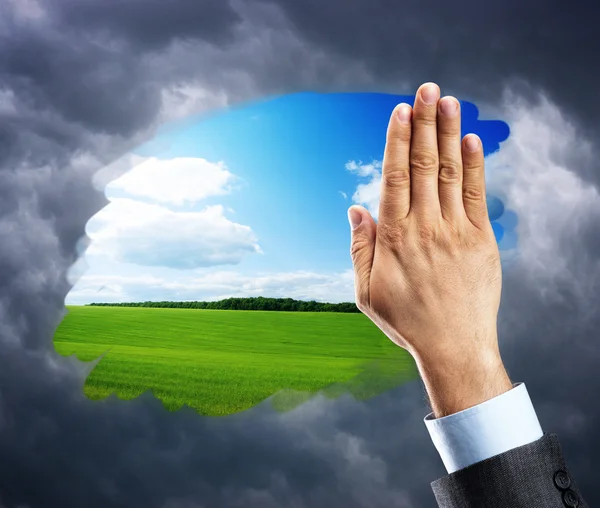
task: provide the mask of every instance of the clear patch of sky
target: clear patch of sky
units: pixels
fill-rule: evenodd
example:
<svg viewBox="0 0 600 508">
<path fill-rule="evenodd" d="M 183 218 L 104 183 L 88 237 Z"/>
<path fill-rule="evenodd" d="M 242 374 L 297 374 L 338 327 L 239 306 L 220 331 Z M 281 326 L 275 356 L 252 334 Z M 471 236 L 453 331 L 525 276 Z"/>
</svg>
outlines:
<svg viewBox="0 0 600 508">
<path fill-rule="evenodd" d="M 201 209 L 208 204 L 221 204 L 236 211 L 226 215 L 232 220 L 251 227 L 258 237 L 264 255 L 250 254 L 239 266 L 244 272 L 261 271 L 288 271 L 303 270 L 337 272 L 351 267 L 349 252 L 350 233 L 346 213 L 358 184 L 365 181 L 344 168 L 349 160 L 368 162 L 382 159 L 389 116 L 395 105 L 401 102 L 414 103 L 414 96 L 368 93 L 300 93 L 263 100 L 216 113 L 193 118 L 164 127 L 153 140 L 136 150 L 136 154 L 167 159 L 177 157 L 201 157 L 213 162 L 224 161 L 231 172 L 241 178 L 239 188 L 228 195 L 208 197 L 192 209 Z M 503 121 L 478 119 L 478 109 L 472 103 L 461 101 L 463 135 L 473 131 L 481 137 L 486 155 L 492 154 L 509 135 L 509 126 Z M 345 200 L 340 191 L 348 195 Z"/>
</svg>

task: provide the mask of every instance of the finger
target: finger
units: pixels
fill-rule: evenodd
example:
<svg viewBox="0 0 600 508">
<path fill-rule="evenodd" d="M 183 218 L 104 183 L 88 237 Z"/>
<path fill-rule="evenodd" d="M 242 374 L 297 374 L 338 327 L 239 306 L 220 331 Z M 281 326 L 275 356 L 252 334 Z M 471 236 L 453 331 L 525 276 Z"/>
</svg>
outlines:
<svg viewBox="0 0 600 508">
<path fill-rule="evenodd" d="M 484 229 L 489 223 L 489 219 L 487 211 L 485 183 L 485 175 L 483 147 L 480 138 L 474 134 L 469 134 L 463 138 L 462 146 L 463 168 L 463 182 L 462 189 L 463 203 L 466 214 L 469 219 L 474 225 L 480 229 Z"/>
<path fill-rule="evenodd" d="M 439 87 L 433 83 L 426 83 L 420 87 L 416 95 L 413 116 L 413 130 L 410 155 L 411 210 L 415 211 L 418 215 L 431 218 L 441 214 L 438 191 L 438 182 L 439 166 L 437 132 L 437 104 L 440 92 Z"/>
<path fill-rule="evenodd" d="M 355 277 L 355 293 L 356 303 L 359 309 L 364 312 L 370 306 L 370 276 L 373 263 L 377 227 L 369 212 L 361 206 L 353 206 L 348 209 L 348 218 L 352 229 L 351 234 L 351 256 L 353 264 Z"/>
<path fill-rule="evenodd" d="M 465 214 L 462 195 L 462 182 L 463 176 L 461 142 L 461 121 L 459 100 L 448 95 L 439 101 L 437 125 L 439 158 L 439 174 L 438 185 L 440 206 L 442 215 L 446 220 L 456 223 L 464 218 Z"/>
<path fill-rule="evenodd" d="M 382 182 L 378 222 L 386 222 L 390 224 L 407 216 L 410 208 L 410 169 L 409 162 L 411 131 L 412 109 L 407 103 L 401 103 L 394 110 L 390 118 L 387 131 L 382 171 Z"/>
</svg>

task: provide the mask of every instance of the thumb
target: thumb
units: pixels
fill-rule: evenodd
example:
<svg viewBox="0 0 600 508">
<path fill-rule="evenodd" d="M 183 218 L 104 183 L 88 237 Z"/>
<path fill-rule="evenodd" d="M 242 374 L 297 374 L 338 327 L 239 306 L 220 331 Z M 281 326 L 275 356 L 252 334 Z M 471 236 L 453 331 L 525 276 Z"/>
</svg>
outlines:
<svg viewBox="0 0 600 508">
<path fill-rule="evenodd" d="M 348 210 L 348 217 L 351 228 L 351 256 L 354 268 L 355 280 L 355 294 L 357 307 L 362 311 L 368 308 L 370 301 L 370 288 L 369 290 L 370 276 L 374 257 L 376 233 L 376 225 L 373 218 L 367 210 L 360 206 L 351 206 Z"/>
</svg>

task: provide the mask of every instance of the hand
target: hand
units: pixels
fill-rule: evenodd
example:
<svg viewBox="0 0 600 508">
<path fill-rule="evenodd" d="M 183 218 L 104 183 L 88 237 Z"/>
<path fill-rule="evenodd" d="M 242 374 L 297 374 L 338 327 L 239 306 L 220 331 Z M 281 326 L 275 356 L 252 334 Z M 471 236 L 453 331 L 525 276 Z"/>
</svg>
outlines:
<svg viewBox="0 0 600 508">
<path fill-rule="evenodd" d="M 472 133 L 461 140 L 460 103 L 450 95 L 440 100 L 439 87 L 431 82 L 421 86 L 416 94 L 414 110 L 407 104 L 397 105 L 389 121 L 382 171 L 382 183 L 378 225 L 364 207 L 352 206 L 348 211 L 352 232 L 351 254 L 355 272 L 356 305 L 394 342 L 411 353 L 416 362 L 425 385 L 436 417 L 453 413 L 480 403 L 511 389 L 511 384 L 500 357 L 497 335 L 497 317 L 501 296 L 501 268 L 499 251 L 487 212 L 483 148 L 479 138 Z"/>
</svg>

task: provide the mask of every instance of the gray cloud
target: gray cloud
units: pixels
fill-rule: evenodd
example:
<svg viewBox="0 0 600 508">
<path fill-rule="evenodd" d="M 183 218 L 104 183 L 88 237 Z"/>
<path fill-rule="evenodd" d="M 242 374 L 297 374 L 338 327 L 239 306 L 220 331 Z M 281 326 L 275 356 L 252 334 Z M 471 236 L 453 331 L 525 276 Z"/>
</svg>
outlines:
<svg viewBox="0 0 600 508">
<path fill-rule="evenodd" d="M 561 105 L 564 115 L 576 123 L 581 133 L 600 138 L 600 102 L 595 95 L 595 85 L 600 77 L 600 66 L 596 63 L 600 48 L 596 21 L 600 13 L 600 5 L 590 0 L 567 6 L 561 2 L 536 0 L 524 2 L 483 2 L 476 0 L 462 0 L 446 3 L 435 0 L 395 2 L 390 0 L 350 0 L 338 8 L 333 3 L 326 9 L 319 0 L 298 1 L 290 0 L 261 0 L 281 7 L 292 24 L 296 34 L 334 58 L 345 58 L 349 64 L 360 63 L 370 82 L 355 79 L 353 88 L 398 93 L 416 89 L 423 82 L 434 81 L 440 84 L 444 94 L 454 94 L 483 106 L 482 111 L 495 116 L 497 103 L 507 85 L 533 103 L 538 100 L 538 92 L 542 91 L 554 102 Z M 600 172 L 585 164 L 576 170 L 590 183 L 600 185 Z M 600 157 L 599 150 L 595 147 L 596 157 Z"/>
<path fill-rule="evenodd" d="M 63 315 L 63 301 L 70 287 L 65 276 L 78 254 L 86 221 L 107 202 L 91 183 L 92 172 L 151 135 L 158 122 L 175 114 L 179 116 L 267 94 L 301 90 L 378 90 L 408 93 L 424 80 L 436 79 L 445 91 L 473 101 L 511 124 L 512 136 L 501 151 L 518 171 L 509 183 L 511 205 L 521 216 L 522 259 L 506 272 L 500 322 L 503 352 L 513 379 L 526 381 L 546 430 L 559 432 L 569 463 L 591 506 L 600 502 L 593 485 L 598 467 L 600 408 L 594 401 L 599 387 L 597 332 L 600 320 L 595 304 L 600 299 L 598 198 L 589 182 L 597 181 L 596 146 L 577 137 L 588 128 L 592 142 L 597 105 L 578 94 L 597 72 L 589 60 L 597 52 L 592 15 L 582 15 L 583 3 L 558 11 L 538 2 L 506 6 L 481 4 L 407 4 L 396 14 L 390 2 L 336 5 L 310 2 L 280 4 L 208 2 L 193 3 L 118 3 L 57 1 L 51 4 L 11 0 L 0 5 L 0 314 L 0 503 L 7 507 L 236 507 L 435 506 L 428 482 L 445 473 L 421 421 L 427 410 L 419 381 L 361 404 L 347 397 L 334 401 L 316 399 L 285 415 L 274 414 L 265 403 L 244 414 L 212 420 L 187 411 L 168 413 L 148 394 L 133 401 L 86 401 L 81 390 L 88 366 L 53 353 L 52 336 Z M 500 100 L 508 82 L 519 94 Z M 547 90 L 548 104 L 537 92 Z"/>
<path fill-rule="evenodd" d="M 157 0 L 150 1 L 134 0 L 127 2 L 112 0 L 104 2 L 78 2 L 74 0 L 63 0 L 57 4 L 57 9 L 50 13 L 60 25 L 77 27 L 81 36 L 86 36 L 91 30 L 101 37 L 109 33 L 111 37 L 124 41 L 127 45 L 147 51 L 167 45 L 174 40 L 199 39 L 224 46 L 233 40 L 233 29 L 241 19 L 239 14 L 229 2 L 217 2 L 210 0 L 191 2 L 180 0 L 170 2 L 168 6 Z"/>
</svg>

